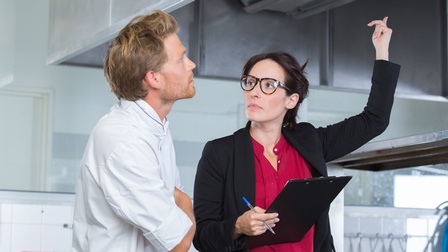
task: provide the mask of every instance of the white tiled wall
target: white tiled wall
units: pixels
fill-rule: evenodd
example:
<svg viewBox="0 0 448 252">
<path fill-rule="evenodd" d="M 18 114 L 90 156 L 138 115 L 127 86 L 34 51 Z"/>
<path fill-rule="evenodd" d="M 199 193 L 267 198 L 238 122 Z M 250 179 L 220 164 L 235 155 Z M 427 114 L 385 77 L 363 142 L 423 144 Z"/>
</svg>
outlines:
<svg viewBox="0 0 448 252">
<path fill-rule="evenodd" d="M 56 252 L 70 252 L 71 244 L 72 229 L 63 226 L 71 227 L 73 212 L 73 205 L 74 195 L 66 194 L 54 194 L 19 192 L 0 192 L 0 251 L 5 252 L 16 252 L 20 251 L 35 252 L 39 251 Z"/>
<path fill-rule="evenodd" d="M 74 194 L 56 193 L 21 192 L 0 190 L 0 252 L 67 252 L 71 251 L 73 214 Z M 189 252 L 197 252 L 192 245 Z"/>
<path fill-rule="evenodd" d="M 432 252 L 441 251 L 440 241 L 443 233 L 443 228 L 446 223 L 446 216 L 435 213 L 435 210 L 373 207 L 362 207 L 344 206 L 344 249 L 339 251 L 351 252 L 372 251 L 370 252 L 384 251 Z M 18 252 L 22 251 L 33 252 L 43 251 L 50 252 L 70 252 L 72 231 L 71 227 L 73 212 L 74 194 L 66 194 L 0 191 L 0 252 Z M 196 251 L 193 246 L 189 252 Z"/>
<path fill-rule="evenodd" d="M 441 251 L 441 240 L 443 236 L 443 230 L 446 224 L 446 216 L 441 213 L 436 215 L 436 210 L 428 209 L 395 208 L 373 207 L 355 207 L 345 206 L 344 211 L 344 251 L 351 252 L 372 251 L 370 252 L 391 251 L 424 252 L 437 252 Z"/>
</svg>

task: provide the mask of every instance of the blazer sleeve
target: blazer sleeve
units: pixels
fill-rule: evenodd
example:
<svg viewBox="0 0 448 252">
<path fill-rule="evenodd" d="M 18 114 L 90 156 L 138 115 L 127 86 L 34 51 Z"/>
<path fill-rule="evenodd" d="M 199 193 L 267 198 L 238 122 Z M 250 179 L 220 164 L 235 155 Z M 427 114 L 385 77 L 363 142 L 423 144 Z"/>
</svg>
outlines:
<svg viewBox="0 0 448 252">
<path fill-rule="evenodd" d="M 227 183 L 227 169 L 231 164 L 233 166 L 231 148 L 232 144 L 230 138 L 223 139 L 225 140 L 208 142 L 205 146 L 200 160 L 198 164 L 195 180 L 194 191 L 194 209 L 197 227 L 193 243 L 195 248 L 200 251 L 234 251 L 240 249 L 243 245 L 246 239 L 241 239 L 233 240 L 233 230 L 238 214 L 227 214 L 229 211 L 225 205 Z"/>
<path fill-rule="evenodd" d="M 321 142 L 325 161 L 328 162 L 343 156 L 355 150 L 383 132 L 388 126 L 394 99 L 394 95 L 398 80 L 400 70 L 400 66 L 392 62 L 381 60 L 375 60 L 372 78 L 372 84 L 367 104 L 363 111 L 359 114 L 346 119 L 338 123 L 316 129 Z"/>
</svg>

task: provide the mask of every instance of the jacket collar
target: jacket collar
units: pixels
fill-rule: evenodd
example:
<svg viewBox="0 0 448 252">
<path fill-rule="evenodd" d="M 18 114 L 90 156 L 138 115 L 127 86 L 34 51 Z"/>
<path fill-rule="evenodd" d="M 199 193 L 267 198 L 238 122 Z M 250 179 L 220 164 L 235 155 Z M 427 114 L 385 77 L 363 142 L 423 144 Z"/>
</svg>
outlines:
<svg viewBox="0 0 448 252">
<path fill-rule="evenodd" d="M 253 203 L 255 200 L 255 175 L 254 152 L 249 131 L 250 127 L 250 120 L 246 125 L 246 127 L 239 130 L 234 133 L 234 159 L 234 170 L 235 168 L 234 179 L 236 188 L 235 193 L 235 198 L 237 201 L 238 212 L 243 212 L 247 211 L 247 207 L 242 199 L 243 196 Z M 313 176 L 328 176 L 327 171 L 326 164 L 322 155 L 322 148 L 314 129 L 313 131 L 309 130 L 305 127 L 298 130 L 290 130 L 283 127 L 282 132 L 285 138 L 303 157 L 312 167 L 312 172 Z"/>
</svg>

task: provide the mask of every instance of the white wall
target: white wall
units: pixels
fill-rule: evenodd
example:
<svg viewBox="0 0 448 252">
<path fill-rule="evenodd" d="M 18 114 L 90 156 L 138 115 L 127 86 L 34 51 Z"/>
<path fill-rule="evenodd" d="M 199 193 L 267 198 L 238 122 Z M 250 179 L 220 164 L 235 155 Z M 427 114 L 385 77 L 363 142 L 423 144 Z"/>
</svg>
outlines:
<svg viewBox="0 0 448 252">
<path fill-rule="evenodd" d="M 384 133 L 372 140 L 376 141 L 409 136 L 448 129 L 448 118 L 447 114 L 448 108 L 448 100 L 443 97 L 419 95 L 405 95 L 396 93 L 389 126 Z M 308 99 L 308 120 L 315 124 L 324 126 L 328 124 L 333 123 L 360 112 L 364 107 L 367 101 L 368 93 L 361 91 L 332 90 L 327 88 L 315 88 L 310 91 L 310 95 Z M 400 86 L 400 78 L 398 84 Z"/>
</svg>

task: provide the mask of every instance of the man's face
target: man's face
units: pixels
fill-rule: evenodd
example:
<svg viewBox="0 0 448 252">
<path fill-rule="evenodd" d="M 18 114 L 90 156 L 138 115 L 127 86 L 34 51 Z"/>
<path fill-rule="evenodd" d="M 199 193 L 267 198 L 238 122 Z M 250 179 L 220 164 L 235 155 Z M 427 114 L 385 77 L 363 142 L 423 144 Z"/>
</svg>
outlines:
<svg viewBox="0 0 448 252">
<path fill-rule="evenodd" d="M 193 79 L 194 75 L 192 71 L 196 66 L 194 62 L 189 59 L 186 55 L 186 50 L 176 33 L 172 34 L 164 39 L 164 44 L 167 55 L 167 60 L 164 64 L 159 72 L 162 76 L 164 84 L 161 90 L 161 99 L 168 103 L 181 99 L 193 97 L 196 92 Z"/>
</svg>

